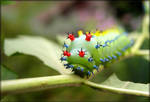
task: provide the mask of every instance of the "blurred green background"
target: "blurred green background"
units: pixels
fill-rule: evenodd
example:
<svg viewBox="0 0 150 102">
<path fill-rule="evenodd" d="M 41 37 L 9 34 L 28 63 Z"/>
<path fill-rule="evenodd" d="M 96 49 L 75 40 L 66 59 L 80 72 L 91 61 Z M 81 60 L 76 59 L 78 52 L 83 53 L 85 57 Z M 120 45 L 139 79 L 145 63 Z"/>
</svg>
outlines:
<svg viewBox="0 0 150 102">
<path fill-rule="evenodd" d="M 141 27 L 142 21 L 144 14 L 144 9 L 143 5 L 141 1 L 137 2 L 126 2 L 94 1 L 89 1 L 83 2 L 77 0 L 75 1 L 35 1 L 37 2 L 29 1 L 22 1 L 2 2 L 1 13 L 1 33 L 3 38 L 14 38 L 20 35 L 24 35 L 41 36 L 60 44 L 60 41 L 57 40 L 58 36 L 63 35 L 65 36 L 65 32 L 75 32 L 80 29 L 85 31 L 89 31 L 97 28 L 103 30 L 111 27 L 117 25 L 124 27 L 127 32 L 131 32 L 136 31 L 141 32 Z M 95 90 L 85 86 L 81 86 L 77 87 L 67 87 L 47 90 L 35 92 L 26 93 L 22 94 L 10 95 L 3 98 L 2 102 L 38 102 L 36 101 L 45 102 L 57 102 L 62 101 L 66 102 L 79 101 L 92 101 L 90 102 L 99 101 L 111 101 L 118 102 L 127 101 L 132 102 L 134 101 L 139 102 L 143 101 L 147 102 L 148 98 L 136 96 L 115 94 L 114 93 L 102 92 Z M 117 64 L 113 64 L 104 75 L 100 73 L 93 78 L 92 81 L 97 82 L 101 81 L 107 77 L 107 73 L 114 72 L 120 80 L 127 81 L 131 81 L 137 83 L 149 83 L 149 62 L 142 57 L 137 56 L 121 61 Z M 34 77 L 47 76 L 58 75 L 59 73 L 52 69 L 44 65 L 40 60 L 35 57 L 27 55 L 18 54 L 10 57 L 7 57 L 2 51 L 2 64 L 10 70 L 15 72 L 19 78 L 27 78 Z M 146 39 L 143 44 L 141 48 L 144 49 L 149 49 L 149 39 Z"/>
</svg>

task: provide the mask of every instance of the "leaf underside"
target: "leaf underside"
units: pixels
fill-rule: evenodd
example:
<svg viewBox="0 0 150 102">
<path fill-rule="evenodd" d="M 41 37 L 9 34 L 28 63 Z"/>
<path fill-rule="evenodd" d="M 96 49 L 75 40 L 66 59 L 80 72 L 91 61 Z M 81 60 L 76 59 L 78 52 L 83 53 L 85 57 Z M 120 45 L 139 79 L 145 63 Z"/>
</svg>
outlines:
<svg viewBox="0 0 150 102">
<path fill-rule="evenodd" d="M 8 56 L 10 56 L 16 53 L 21 53 L 34 56 L 38 58 L 42 61 L 44 62 L 44 64 L 48 66 L 62 74 L 67 74 L 72 73 L 68 70 L 66 70 L 62 64 L 59 59 L 60 59 L 60 55 L 61 51 L 60 46 L 59 46 L 53 42 L 48 40 L 41 37 L 23 36 L 19 36 L 18 38 L 12 39 L 5 39 L 4 46 L 5 54 Z"/>
</svg>

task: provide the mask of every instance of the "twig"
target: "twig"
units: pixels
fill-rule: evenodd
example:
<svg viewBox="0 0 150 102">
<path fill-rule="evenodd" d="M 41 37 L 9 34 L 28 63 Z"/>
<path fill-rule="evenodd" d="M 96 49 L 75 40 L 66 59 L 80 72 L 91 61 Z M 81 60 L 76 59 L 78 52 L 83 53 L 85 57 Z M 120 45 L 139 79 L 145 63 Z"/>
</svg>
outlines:
<svg viewBox="0 0 150 102">
<path fill-rule="evenodd" d="M 137 40 L 136 41 L 134 45 L 131 50 L 132 54 L 133 54 L 137 53 L 135 52 L 138 51 L 142 44 L 145 38 L 144 34 L 141 34 Z"/>
<path fill-rule="evenodd" d="M 84 84 L 95 89 L 113 92 L 118 93 L 134 95 L 143 96 L 149 96 L 149 93 L 147 92 L 140 91 L 128 89 L 117 88 L 104 85 L 97 84 L 81 78 L 75 75 L 60 75 L 56 76 L 43 77 L 35 78 L 19 79 L 16 80 L 2 81 L 1 85 L 2 91 L 1 89 L 2 95 L 4 95 L 12 93 L 30 92 L 33 91 L 42 90 L 46 89 L 59 87 L 62 86 L 69 86 L 67 85 L 75 86 L 79 85 Z"/>
<path fill-rule="evenodd" d="M 149 53 L 150 50 L 138 50 L 135 54 L 135 55 L 139 55 L 143 56 L 147 55 L 148 57 Z"/>
<path fill-rule="evenodd" d="M 72 85 L 76 86 L 76 84 L 81 84 L 79 83 L 83 82 L 83 79 L 79 78 L 78 76 L 72 75 L 59 75 L 57 76 L 52 76 L 44 77 L 32 78 L 20 79 L 14 80 L 10 80 L 2 81 L 1 84 L 1 89 L 2 95 L 4 95 L 14 93 L 30 92 L 33 91 L 42 90 L 50 88 L 54 88 L 62 86 L 67 86 L 71 84 Z"/>
<path fill-rule="evenodd" d="M 131 50 L 132 54 L 136 54 L 140 48 L 144 40 L 148 35 L 149 31 L 149 15 L 148 14 L 144 16 L 142 28 L 142 34 L 139 36 Z"/>
<path fill-rule="evenodd" d="M 149 93 L 148 92 L 144 92 L 140 91 L 127 89 L 119 88 L 112 87 L 104 85 L 97 84 L 89 81 L 85 81 L 85 84 L 95 89 L 97 88 L 97 89 L 105 91 L 108 91 L 121 94 L 127 94 L 141 96 L 149 96 Z"/>
</svg>

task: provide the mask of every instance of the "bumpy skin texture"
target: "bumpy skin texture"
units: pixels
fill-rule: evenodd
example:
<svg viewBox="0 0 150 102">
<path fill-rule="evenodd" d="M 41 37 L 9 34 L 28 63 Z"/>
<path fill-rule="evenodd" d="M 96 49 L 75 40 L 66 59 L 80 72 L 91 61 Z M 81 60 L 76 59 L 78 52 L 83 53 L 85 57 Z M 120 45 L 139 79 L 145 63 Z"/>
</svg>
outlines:
<svg viewBox="0 0 150 102">
<path fill-rule="evenodd" d="M 64 64 L 65 67 L 72 70 L 73 71 L 77 74 L 79 74 L 83 76 L 90 76 L 93 74 L 93 70 L 95 70 L 99 71 L 99 66 L 101 65 L 105 65 L 108 63 L 110 63 L 118 59 L 119 57 L 124 55 L 125 51 L 129 51 L 127 50 L 132 46 L 133 42 L 133 41 L 128 39 L 126 33 L 117 29 L 110 29 L 102 32 L 98 31 L 94 32 L 96 33 L 90 32 L 86 34 L 83 34 L 81 30 L 79 33 L 79 37 L 77 37 L 75 38 L 73 34 L 69 34 L 68 37 L 70 41 L 69 41 L 66 43 L 64 43 L 64 47 L 63 56 L 61 57 L 61 61 L 65 61 L 68 62 Z"/>
</svg>

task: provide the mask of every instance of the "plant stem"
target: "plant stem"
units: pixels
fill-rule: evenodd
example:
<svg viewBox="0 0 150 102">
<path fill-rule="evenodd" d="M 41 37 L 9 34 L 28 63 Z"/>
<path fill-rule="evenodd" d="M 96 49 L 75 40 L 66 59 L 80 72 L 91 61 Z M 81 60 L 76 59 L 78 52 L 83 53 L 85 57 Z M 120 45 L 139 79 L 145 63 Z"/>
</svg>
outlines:
<svg viewBox="0 0 150 102">
<path fill-rule="evenodd" d="M 30 78 L 22 79 L 12 80 L 2 81 L 1 84 L 1 90 L 2 94 L 5 94 L 3 95 L 10 93 L 8 94 L 13 93 L 17 93 L 31 91 L 41 90 L 51 88 L 63 86 L 74 85 L 75 87 L 77 82 L 78 84 L 84 81 L 82 80 L 84 79 L 82 79 L 77 76 L 73 75 L 59 75 L 57 76 L 50 76 L 46 77 Z"/>
<path fill-rule="evenodd" d="M 4 95 L 14 93 L 29 92 L 33 91 L 42 90 L 46 89 L 59 87 L 64 86 L 72 85 L 73 86 L 78 86 L 82 84 L 84 84 L 88 86 L 96 89 L 118 93 L 134 95 L 143 96 L 149 96 L 149 93 L 147 92 L 138 91 L 129 89 L 116 88 L 104 85 L 97 84 L 81 78 L 75 75 L 59 75 L 57 76 L 52 76 L 44 77 L 34 78 L 20 79 L 14 80 L 2 81 L 1 85 L 2 91 L 1 89 L 2 95 Z"/>
<path fill-rule="evenodd" d="M 138 50 L 135 54 L 135 55 L 148 56 L 149 54 L 149 50 Z"/>
<path fill-rule="evenodd" d="M 127 89 L 119 88 L 112 87 L 104 85 L 97 84 L 89 81 L 85 81 L 85 84 L 95 89 L 95 88 L 100 90 L 113 92 L 116 93 L 123 94 L 127 94 L 141 96 L 149 96 L 149 93 L 148 92 L 144 92 L 140 91 Z"/>
<path fill-rule="evenodd" d="M 149 31 L 149 16 L 147 13 L 144 17 L 142 27 L 142 33 L 138 38 L 135 43 L 134 46 L 133 45 L 131 52 L 132 50 L 132 54 L 133 54 L 137 53 L 141 46 L 143 42 L 148 35 Z"/>
<path fill-rule="evenodd" d="M 141 34 L 136 41 L 134 45 L 134 47 L 133 45 L 131 52 L 132 50 L 132 54 L 133 54 L 137 53 L 135 52 L 138 51 L 138 48 L 139 50 L 145 38 L 146 37 L 142 34 Z"/>
</svg>

